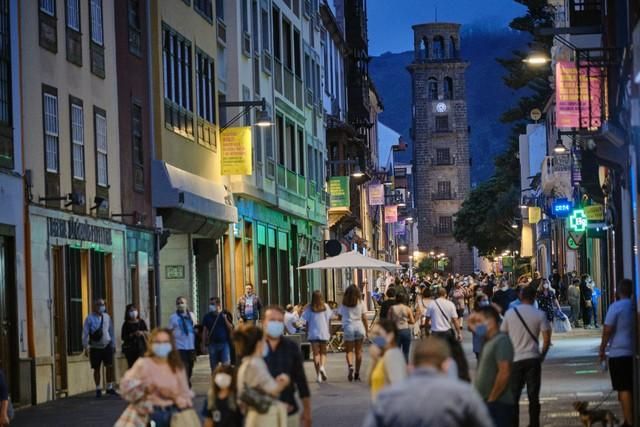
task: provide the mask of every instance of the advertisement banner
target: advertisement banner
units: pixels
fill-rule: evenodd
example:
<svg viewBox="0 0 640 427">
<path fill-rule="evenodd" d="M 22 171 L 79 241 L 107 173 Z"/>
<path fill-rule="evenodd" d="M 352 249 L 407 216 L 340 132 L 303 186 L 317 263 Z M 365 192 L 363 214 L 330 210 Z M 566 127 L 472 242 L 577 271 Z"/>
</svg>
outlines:
<svg viewBox="0 0 640 427">
<path fill-rule="evenodd" d="M 251 127 L 233 127 L 227 129 L 221 133 L 221 150 L 220 154 L 221 162 L 221 175 L 252 175 L 252 140 Z"/>
<path fill-rule="evenodd" d="M 603 100 L 602 95 L 603 74 L 601 69 L 589 63 L 581 64 L 580 70 L 573 61 L 559 61 L 556 65 L 556 128 L 571 128 L 590 129 L 599 128 L 601 124 Z"/>
<path fill-rule="evenodd" d="M 528 219 L 530 224 L 537 224 L 541 219 L 541 208 L 539 207 L 529 207 L 528 210 Z"/>
<path fill-rule="evenodd" d="M 339 176 L 337 177 L 330 177 L 329 180 L 330 208 L 350 208 L 350 182 L 348 176 Z"/>
<path fill-rule="evenodd" d="M 604 206 L 600 204 L 596 204 L 594 205 L 584 206 L 584 212 L 589 222 L 593 222 L 604 221 Z"/>
<path fill-rule="evenodd" d="M 401 222 L 396 222 L 394 225 L 394 234 L 397 235 L 404 235 L 406 232 L 406 223 L 403 221 L 399 221 Z"/>
<path fill-rule="evenodd" d="M 385 198 L 384 195 L 384 184 L 372 184 L 368 186 L 369 192 L 369 205 L 374 206 L 384 205 Z"/>
<path fill-rule="evenodd" d="M 385 224 L 391 224 L 396 223 L 398 219 L 398 215 L 397 210 L 398 206 L 396 205 L 391 205 L 389 206 L 385 206 L 384 215 Z"/>
</svg>

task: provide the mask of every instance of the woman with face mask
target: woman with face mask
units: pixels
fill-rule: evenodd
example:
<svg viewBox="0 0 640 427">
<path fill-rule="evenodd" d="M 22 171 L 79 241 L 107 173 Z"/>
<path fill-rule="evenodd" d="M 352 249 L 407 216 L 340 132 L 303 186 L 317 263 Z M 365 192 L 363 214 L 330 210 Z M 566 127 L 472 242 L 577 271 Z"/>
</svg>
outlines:
<svg viewBox="0 0 640 427">
<path fill-rule="evenodd" d="M 236 400 L 237 398 L 235 376 L 234 368 L 230 365 L 220 364 L 215 369 L 212 375 L 212 383 L 207 395 L 202 413 L 204 420 L 204 427 L 243 427 L 243 418 Z"/>
<path fill-rule="evenodd" d="M 482 330 L 482 326 L 479 327 L 480 331 L 478 333 L 475 328 L 472 324 L 468 324 L 467 329 L 472 332 L 472 350 L 476 357 L 476 360 L 479 360 L 479 355 L 481 351 L 484 340 L 484 335 Z M 488 297 L 488 296 L 483 293 L 479 293 L 476 297 L 474 308 L 474 313 L 477 313 L 480 308 L 492 305 L 491 304 Z"/>
<path fill-rule="evenodd" d="M 138 310 L 134 304 L 127 304 L 125 311 L 125 316 L 121 331 L 122 345 L 122 350 L 126 357 L 129 369 L 131 368 L 137 359 L 146 353 L 146 342 L 148 331 L 147 325 L 144 320 L 140 318 Z"/>
<path fill-rule="evenodd" d="M 147 351 L 143 357 L 139 358 L 125 374 L 122 380 L 120 389 L 122 397 L 131 403 L 114 427 L 151 424 L 157 427 L 170 427 L 172 416 L 177 413 L 191 411 L 193 394 L 189 388 L 185 371 L 180 355 L 176 349 L 174 337 L 171 330 L 164 328 L 158 328 L 151 332 Z M 132 417 L 136 423 L 131 424 Z M 191 414 L 197 418 L 197 414 Z"/>
<path fill-rule="evenodd" d="M 549 279 L 542 279 L 538 288 L 537 299 L 538 305 L 540 310 L 544 311 L 549 322 L 553 322 L 556 311 L 561 311 L 561 309 L 554 290 L 550 285 Z"/>
<path fill-rule="evenodd" d="M 378 394 L 384 387 L 398 383 L 405 379 L 407 375 L 407 365 L 403 354 L 398 345 L 398 330 L 394 321 L 383 319 L 372 328 L 371 335 L 371 340 L 372 344 L 369 348 L 370 354 L 372 358 L 372 369 L 369 376 L 369 381 L 372 400 L 375 400 Z"/>
</svg>

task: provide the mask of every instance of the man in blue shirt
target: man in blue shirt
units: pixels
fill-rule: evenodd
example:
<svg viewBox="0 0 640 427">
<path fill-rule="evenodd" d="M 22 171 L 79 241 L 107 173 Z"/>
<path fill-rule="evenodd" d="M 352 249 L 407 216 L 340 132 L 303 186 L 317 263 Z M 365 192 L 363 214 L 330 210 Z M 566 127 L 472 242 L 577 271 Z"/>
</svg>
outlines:
<svg viewBox="0 0 640 427">
<path fill-rule="evenodd" d="M 631 426 L 633 417 L 633 381 L 635 377 L 633 370 L 633 324 L 635 315 L 631 298 L 633 286 L 632 280 L 623 279 L 616 290 L 618 300 L 609 307 L 604 323 L 599 355 L 601 362 L 605 361 L 605 352 L 608 346 L 608 361 L 611 380 L 613 389 L 618 392 L 618 397 L 622 408 L 624 419 L 624 426 Z"/>
<path fill-rule="evenodd" d="M 230 364 L 231 360 L 230 353 L 230 339 L 233 326 L 229 319 L 230 313 L 222 309 L 221 303 L 218 297 L 210 297 L 209 311 L 204 317 L 202 321 L 203 331 L 202 349 L 203 353 L 207 350 L 209 355 L 210 365 L 212 371 L 216 368 L 219 363 L 226 364 Z"/>
<path fill-rule="evenodd" d="M 83 326 L 82 341 L 85 353 L 90 359 L 90 365 L 93 372 L 97 398 L 102 397 L 101 376 L 101 365 L 105 365 L 106 370 L 107 389 L 105 393 L 113 395 L 117 394 L 113 386 L 113 371 L 111 368 L 113 364 L 113 357 L 115 348 L 114 329 L 112 319 L 106 311 L 105 299 L 99 298 L 94 303 L 94 311 L 90 313 L 85 320 Z"/>
<path fill-rule="evenodd" d="M 180 296 L 176 300 L 176 312 L 170 316 L 169 321 L 168 328 L 172 330 L 175 340 L 177 350 L 178 350 L 184 365 L 190 385 L 191 385 L 191 379 L 195 357 L 195 335 L 194 326 L 196 322 L 193 313 L 188 310 L 187 301 L 185 297 Z"/>
</svg>

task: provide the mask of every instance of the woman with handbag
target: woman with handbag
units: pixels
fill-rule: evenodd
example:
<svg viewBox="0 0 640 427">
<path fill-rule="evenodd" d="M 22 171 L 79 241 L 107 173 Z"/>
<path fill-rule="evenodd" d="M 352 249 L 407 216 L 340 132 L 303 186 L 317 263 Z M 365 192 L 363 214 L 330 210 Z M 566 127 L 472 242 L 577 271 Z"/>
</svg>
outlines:
<svg viewBox="0 0 640 427">
<path fill-rule="evenodd" d="M 238 370 L 237 383 L 239 402 L 245 414 L 245 427 L 287 427 L 287 410 L 284 404 L 276 399 L 280 394 L 290 383 L 289 375 L 282 374 L 275 378 L 272 377 L 263 358 L 264 344 L 262 329 L 248 323 L 244 323 L 233 332 L 233 340 L 236 347 L 237 354 L 242 357 L 242 362 Z"/>
<path fill-rule="evenodd" d="M 555 292 L 551 286 L 548 279 L 542 279 L 537 292 L 537 300 L 540 310 L 544 311 L 549 322 L 553 322 L 556 311 L 561 311 L 561 308 L 555 294 Z"/>
<path fill-rule="evenodd" d="M 193 394 L 189 388 L 185 370 L 179 353 L 176 349 L 174 338 L 171 330 L 164 328 L 159 328 L 152 331 L 149 338 L 149 347 L 144 357 L 139 358 L 125 374 L 121 382 L 120 390 L 123 398 L 131 403 L 113 427 L 144 427 L 151 423 L 157 427 L 169 427 L 196 426 L 200 425 L 199 419 L 192 407 Z"/>
<path fill-rule="evenodd" d="M 146 340 L 148 333 L 148 329 L 144 320 L 139 317 L 139 312 L 134 304 L 127 304 L 125 311 L 125 318 L 121 330 L 122 346 L 122 350 L 127 360 L 128 366 L 130 369 L 137 359 L 143 356 L 146 351 Z"/>
<path fill-rule="evenodd" d="M 404 380 L 407 376 L 407 365 L 402 352 L 398 346 L 398 330 L 394 322 L 390 320 L 383 319 L 373 326 L 371 333 L 371 337 L 372 344 L 369 348 L 372 359 L 372 369 L 369 376 L 369 381 L 372 400 L 375 400 L 378 394 L 384 387 L 398 383 Z"/>
</svg>

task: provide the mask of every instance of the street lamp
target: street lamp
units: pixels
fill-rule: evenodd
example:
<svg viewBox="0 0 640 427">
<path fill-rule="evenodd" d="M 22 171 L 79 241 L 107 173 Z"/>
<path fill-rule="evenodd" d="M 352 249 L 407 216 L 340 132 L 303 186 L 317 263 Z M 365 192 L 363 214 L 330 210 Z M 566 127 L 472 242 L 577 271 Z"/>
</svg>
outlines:
<svg viewBox="0 0 640 427">
<path fill-rule="evenodd" d="M 244 116 L 250 113 L 251 109 L 258 107 L 260 108 L 256 120 L 256 125 L 262 127 L 272 126 L 272 120 L 266 107 L 266 99 L 264 98 L 258 101 L 238 101 L 220 102 L 219 105 L 222 108 L 242 107 L 242 111 L 235 116 L 220 128 L 221 133 L 228 128 L 234 123 Z"/>
<path fill-rule="evenodd" d="M 397 248 L 401 251 L 405 251 L 407 248 L 407 246 L 403 244 L 401 245 Z"/>
<path fill-rule="evenodd" d="M 356 165 L 351 175 L 354 178 L 360 178 L 364 176 L 365 175 L 361 170 L 360 166 L 358 165 Z"/>
<path fill-rule="evenodd" d="M 526 58 L 522 60 L 523 62 L 533 66 L 540 66 L 546 64 L 550 62 L 550 58 L 547 57 L 544 53 L 540 52 L 531 52 L 533 53 Z"/>
<path fill-rule="evenodd" d="M 559 136 L 554 147 L 554 153 L 559 154 L 564 154 L 567 150 L 567 149 L 564 145 L 562 140 Z"/>
</svg>

